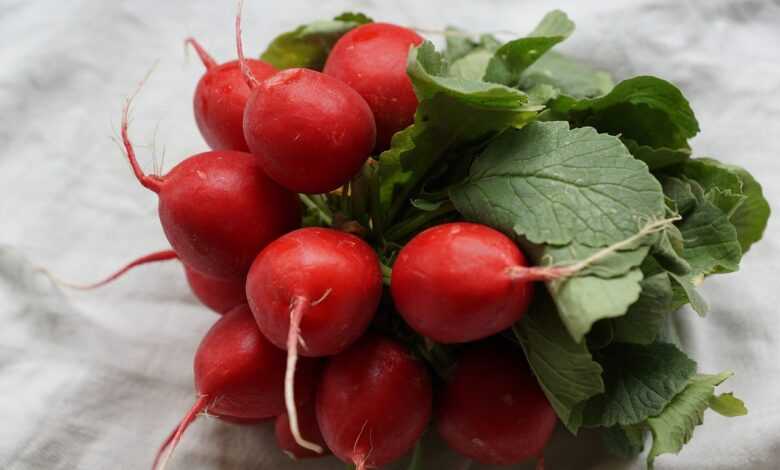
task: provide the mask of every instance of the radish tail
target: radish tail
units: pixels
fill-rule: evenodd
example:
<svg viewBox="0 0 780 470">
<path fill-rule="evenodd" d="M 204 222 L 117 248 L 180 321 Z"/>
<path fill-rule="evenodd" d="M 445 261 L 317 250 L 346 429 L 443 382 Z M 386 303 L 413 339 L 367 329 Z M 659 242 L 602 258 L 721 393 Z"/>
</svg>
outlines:
<svg viewBox="0 0 780 470">
<path fill-rule="evenodd" d="M 291 432 L 296 442 L 302 447 L 317 453 L 323 453 L 322 447 L 303 438 L 300 432 L 294 395 L 294 379 L 298 356 L 298 345 L 301 341 L 300 334 L 300 323 L 308 301 L 305 297 L 295 297 L 291 305 L 290 324 L 287 341 L 287 361 L 285 379 L 285 402 L 289 420 Z"/>
<path fill-rule="evenodd" d="M 195 403 L 179 424 L 170 440 L 164 444 L 159 451 L 155 459 L 155 466 L 152 470 L 165 470 L 166 466 L 170 459 L 183 434 L 192 422 L 196 419 L 198 415 L 205 410 L 208 404 L 209 396 L 201 396 Z M 159 466 L 156 465 L 159 460 Z M 161 460 L 159 459 L 164 455 Z"/>
<path fill-rule="evenodd" d="M 545 281 L 550 281 L 569 278 L 592 266 L 614 254 L 620 251 L 634 248 L 648 236 L 665 230 L 675 222 L 681 220 L 680 215 L 675 217 L 657 220 L 652 220 L 646 224 L 635 234 L 627 238 L 601 249 L 584 259 L 572 264 L 564 264 L 541 267 L 514 266 L 507 268 L 505 273 L 510 279 L 522 282 Z"/>
<path fill-rule="evenodd" d="M 159 463 L 160 459 L 170 444 L 174 437 L 178 429 L 178 425 L 173 429 L 165 440 L 160 447 L 155 457 L 152 468 L 153 470 L 157 468 Z"/>
<path fill-rule="evenodd" d="M 121 134 L 123 143 L 129 162 L 136 177 L 143 186 L 157 193 L 161 191 L 161 179 L 158 177 L 146 175 L 141 168 L 137 160 L 134 149 L 130 141 L 128 134 L 128 121 L 129 109 L 133 99 L 138 91 L 127 99 L 123 108 L 121 126 Z M 139 84 L 139 91 L 145 80 Z"/>
<path fill-rule="evenodd" d="M 178 259 L 177 254 L 172 250 L 162 250 L 138 258 L 130 262 L 120 269 L 101 280 L 90 284 L 74 284 L 67 282 L 58 280 L 57 283 L 65 287 L 80 290 L 89 290 L 101 287 L 115 280 L 137 266 L 174 259 Z"/>
<path fill-rule="evenodd" d="M 238 0 L 237 14 L 235 22 L 236 44 L 239 64 L 243 77 L 250 89 L 254 89 L 259 83 L 259 82 L 252 72 L 247 63 L 244 56 L 243 50 L 241 26 L 241 20 L 243 5 L 243 0 Z"/>
<path fill-rule="evenodd" d="M 189 45 L 195 50 L 202 62 L 206 69 L 209 70 L 214 67 L 218 65 L 214 59 L 209 55 L 196 39 L 190 37 L 185 40 L 185 45 Z"/>
<path fill-rule="evenodd" d="M 355 466 L 355 470 L 366 470 L 368 467 L 368 458 L 369 457 L 360 455 L 358 456 L 354 456 L 353 459 L 353 463 Z"/>
<path fill-rule="evenodd" d="M 540 455 L 537 459 L 535 470 L 544 470 L 545 466 L 544 457 L 543 455 Z"/>
</svg>

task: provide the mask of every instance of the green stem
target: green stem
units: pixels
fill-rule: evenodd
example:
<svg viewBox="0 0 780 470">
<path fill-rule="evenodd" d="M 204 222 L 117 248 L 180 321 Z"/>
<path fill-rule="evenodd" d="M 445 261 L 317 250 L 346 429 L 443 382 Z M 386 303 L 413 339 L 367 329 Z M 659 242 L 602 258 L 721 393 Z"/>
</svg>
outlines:
<svg viewBox="0 0 780 470">
<path fill-rule="evenodd" d="M 351 196 L 350 200 L 352 213 L 352 217 L 366 225 L 368 221 L 367 217 L 368 209 L 369 185 L 369 164 L 365 164 L 357 175 L 351 180 Z"/>
<path fill-rule="evenodd" d="M 415 447 L 412 457 L 411 461 L 407 470 L 424 470 L 423 464 L 424 458 L 424 447 L 423 443 L 424 435 L 418 441 Z"/>
<path fill-rule="evenodd" d="M 345 183 L 342 188 L 340 206 L 341 212 L 345 214 L 347 218 L 352 218 L 350 211 L 351 207 L 350 200 L 351 199 L 350 194 L 351 186 L 350 182 Z"/>
<path fill-rule="evenodd" d="M 299 194 L 299 198 L 304 204 L 307 207 L 318 212 L 319 217 L 328 225 L 332 225 L 333 221 L 333 217 L 326 205 L 324 207 L 314 201 L 316 196 L 311 196 L 303 194 Z"/>
<path fill-rule="evenodd" d="M 392 275 L 392 268 L 383 263 L 380 263 L 380 268 L 382 273 L 383 279 L 383 283 L 389 287 L 390 283 Z"/>
<path fill-rule="evenodd" d="M 371 219 L 370 227 L 375 240 L 382 240 L 382 229 L 383 221 L 380 209 L 379 194 L 378 163 L 372 164 L 367 164 L 364 168 L 366 184 L 368 188 L 367 202 L 369 215 Z"/>
<path fill-rule="evenodd" d="M 388 229 L 385 235 L 385 239 L 391 241 L 397 241 L 415 233 L 422 227 L 434 220 L 455 211 L 454 206 L 449 201 L 433 211 L 421 212 Z"/>
</svg>

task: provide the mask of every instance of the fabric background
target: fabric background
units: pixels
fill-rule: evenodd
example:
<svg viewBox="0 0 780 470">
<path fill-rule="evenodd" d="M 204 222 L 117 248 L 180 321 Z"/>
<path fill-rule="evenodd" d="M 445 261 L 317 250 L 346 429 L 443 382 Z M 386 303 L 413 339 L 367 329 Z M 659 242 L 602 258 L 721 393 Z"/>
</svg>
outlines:
<svg viewBox="0 0 780 470">
<path fill-rule="evenodd" d="M 92 293 L 62 292 L 34 267 L 45 266 L 60 277 L 75 281 L 94 280 L 135 256 L 167 247 L 156 216 L 156 197 L 138 185 L 115 143 L 122 102 L 156 61 L 160 61 L 136 103 L 131 132 L 144 167 L 151 171 L 153 154 L 167 156 L 166 167 L 206 148 L 192 119 L 191 95 L 203 68 L 194 54 L 184 55 L 183 38 L 194 34 L 219 61 L 234 57 L 233 1 L 54 1 L 0 0 L 0 265 L 0 468 L 17 470 L 60 469 L 148 468 L 159 443 L 193 401 L 191 358 L 200 338 L 216 317 L 191 298 L 180 266 L 173 262 L 140 269 L 110 287 Z M 249 0 L 245 8 L 245 49 L 256 55 L 274 35 L 301 23 L 331 16 L 346 9 L 359 10 L 381 20 L 438 29 L 449 23 L 473 31 L 510 30 L 526 33 L 549 8 L 562 7 L 577 22 L 578 30 L 560 49 L 612 71 L 617 79 L 648 73 L 674 81 L 692 102 L 703 131 L 694 141 L 694 151 L 747 167 L 761 181 L 772 206 L 780 206 L 780 1 L 554 1 L 288 0 L 281 2 Z M 659 458 L 658 469 L 775 469 L 780 459 L 780 291 L 777 287 L 780 258 L 780 218 L 773 218 L 765 238 L 745 257 L 741 273 L 709 279 L 704 289 L 713 310 L 704 320 L 685 309 L 677 315 L 685 344 L 704 372 L 737 371 L 722 391 L 734 390 L 750 407 L 749 417 L 729 420 L 708 412 L 692 443 L 679 455 Z M 343 469 L 334 458 L 296 465 L 275 449 L 270 426 L 240 427 L 202 418 L 193 425 L 170 465 L 175 469 Z M 577 440 L 560 431 L 548 451 L 548 469 L 641 469 L 644 461 L 622 462 L 603 456 L 597 439 L 587 433 Z M 457 468 L 447 456 L 429 468 Z"/>
</svg>

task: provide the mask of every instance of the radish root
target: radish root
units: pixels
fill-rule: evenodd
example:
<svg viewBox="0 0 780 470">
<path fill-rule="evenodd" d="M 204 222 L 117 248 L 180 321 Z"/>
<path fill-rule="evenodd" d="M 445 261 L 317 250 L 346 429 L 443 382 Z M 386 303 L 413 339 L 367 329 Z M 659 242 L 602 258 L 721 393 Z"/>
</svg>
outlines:
<svg viewBox="0 0 780 470">
<path fill-rule="evenodd" d="M 652 221 L 648 223 L 635 234 L 623 240 L 606 247 L 586 258 L 572 264 L 555 265 L 546 267 L 536 267 L 514 266 L 508 268 L 506 274 L 513 280 L 528 282 L 535 281 L 549 281 L 565 279 L 573 276 L 619 251 L 630 247 L 647 236 L 664 230 L 675 222 L 681 220 L 680 215 L 675 217 Z"/>
<path fill-rule="evenodd" d="M 544 456 L 542 455 L 541 455 L 537 457 L 536 465 L 535 466 L 535 470 L 544 470 L 545 466 Z"/>
<path fill-rule="evenodd" d="M 121 134 L 122 140 L 127 157 L 134 173 L 139 182 L 145 187 L 157 193 L 161 191 L 162 178 L 152 175 L 146 175 L 141 168 L 137 160 L 134 149 L 128 135 L 129 109 L 134 99 L 137 95 L 152 72 L 153 67 L 140 83 L 134 93 L 127 98 L 123 107 L 121 125 Z"/>
<path fill-rule="evenodd" d="M 155 458 L 153 470 L 165 470 L 165 469 L 183 434 L 189 426 L 197 417 L 197 416 L 207 408 L 209 398 L 201 395 L 177 427 L 172 436 L 166 439 Z M 164 454 L 164 458 L 160 459 Z"/>
<path fill-rule="evenodd" d="M 132 261 L 100 281 L 88 284 L 77 284 L 62 280 L 50 274 L 50 276 L 58 285 L 69 288 L 79 290 L 92 290 L 103 286 L 115 280 L 134 268 L 141 265 L 165 261 L 178 258 L 177 254 L 172 250 L 163 250 L 143 256 Z"/>
<path fill-rule="evenodd" d="M 301 435 L 298 422 L 297 411 L 294 395 L 294 379 L 298 356 L 298 345 L 302 340 L 300 334 L 300 325 L 302 317 L 308 302 L 307 298 L 300 296 L 296 296 L 291 303 L 290 324 L 287 341 L 287 361 L 285 377 L 285 400 L 290 426 L 291 433 L 298 444 L 304 448 L 320 454 L 323 453 L 322 447 L 312 442 L 308 441 Z M 328 290 L 320 301 L 329 294 L 330 290 Z"/>
<path fill-rule="evenodd" d="M 215 60 L 211 57 L 199 43 L 195 38 L 190 37 L 185 40 L 185 47 L 188 45 L 192 47 L 196 52 L 201 60 L 207 71 L 218 65 Z"/>
<path fill-rule="evenodd" d="M 248 65 L 244 56 L 243 50 L 241 24 L 241 19 L 243 7 L 243 0 L 238 0 L 237 14 L 235 22 L 236 44 L 239 64 L 243 76 L 250 89 L 254 89 L 259 83 L 259 82 L 252 72 Z"/>
</svg>

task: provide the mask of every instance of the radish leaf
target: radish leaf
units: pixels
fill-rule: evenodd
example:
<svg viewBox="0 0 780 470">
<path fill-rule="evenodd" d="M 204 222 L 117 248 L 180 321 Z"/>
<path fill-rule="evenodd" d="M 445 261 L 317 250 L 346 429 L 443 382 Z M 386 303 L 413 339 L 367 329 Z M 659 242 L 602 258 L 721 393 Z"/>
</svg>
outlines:
<svg viewBox="0 0 780 470">
<path fill-rule="evenodd" d="M 590 399 L 584 410 L 584 424 L 590 426 L 606 426 L 638 424 L 662 412 L 666 406 L 678 393 L 684 389 L 696 370 L 696 363 L 690 359 L 674 345 L 659 342 L 647 345 L 614 343 L 599 354 L 598 361 L 604 370 L 605 393 Z"/>
</svg>

